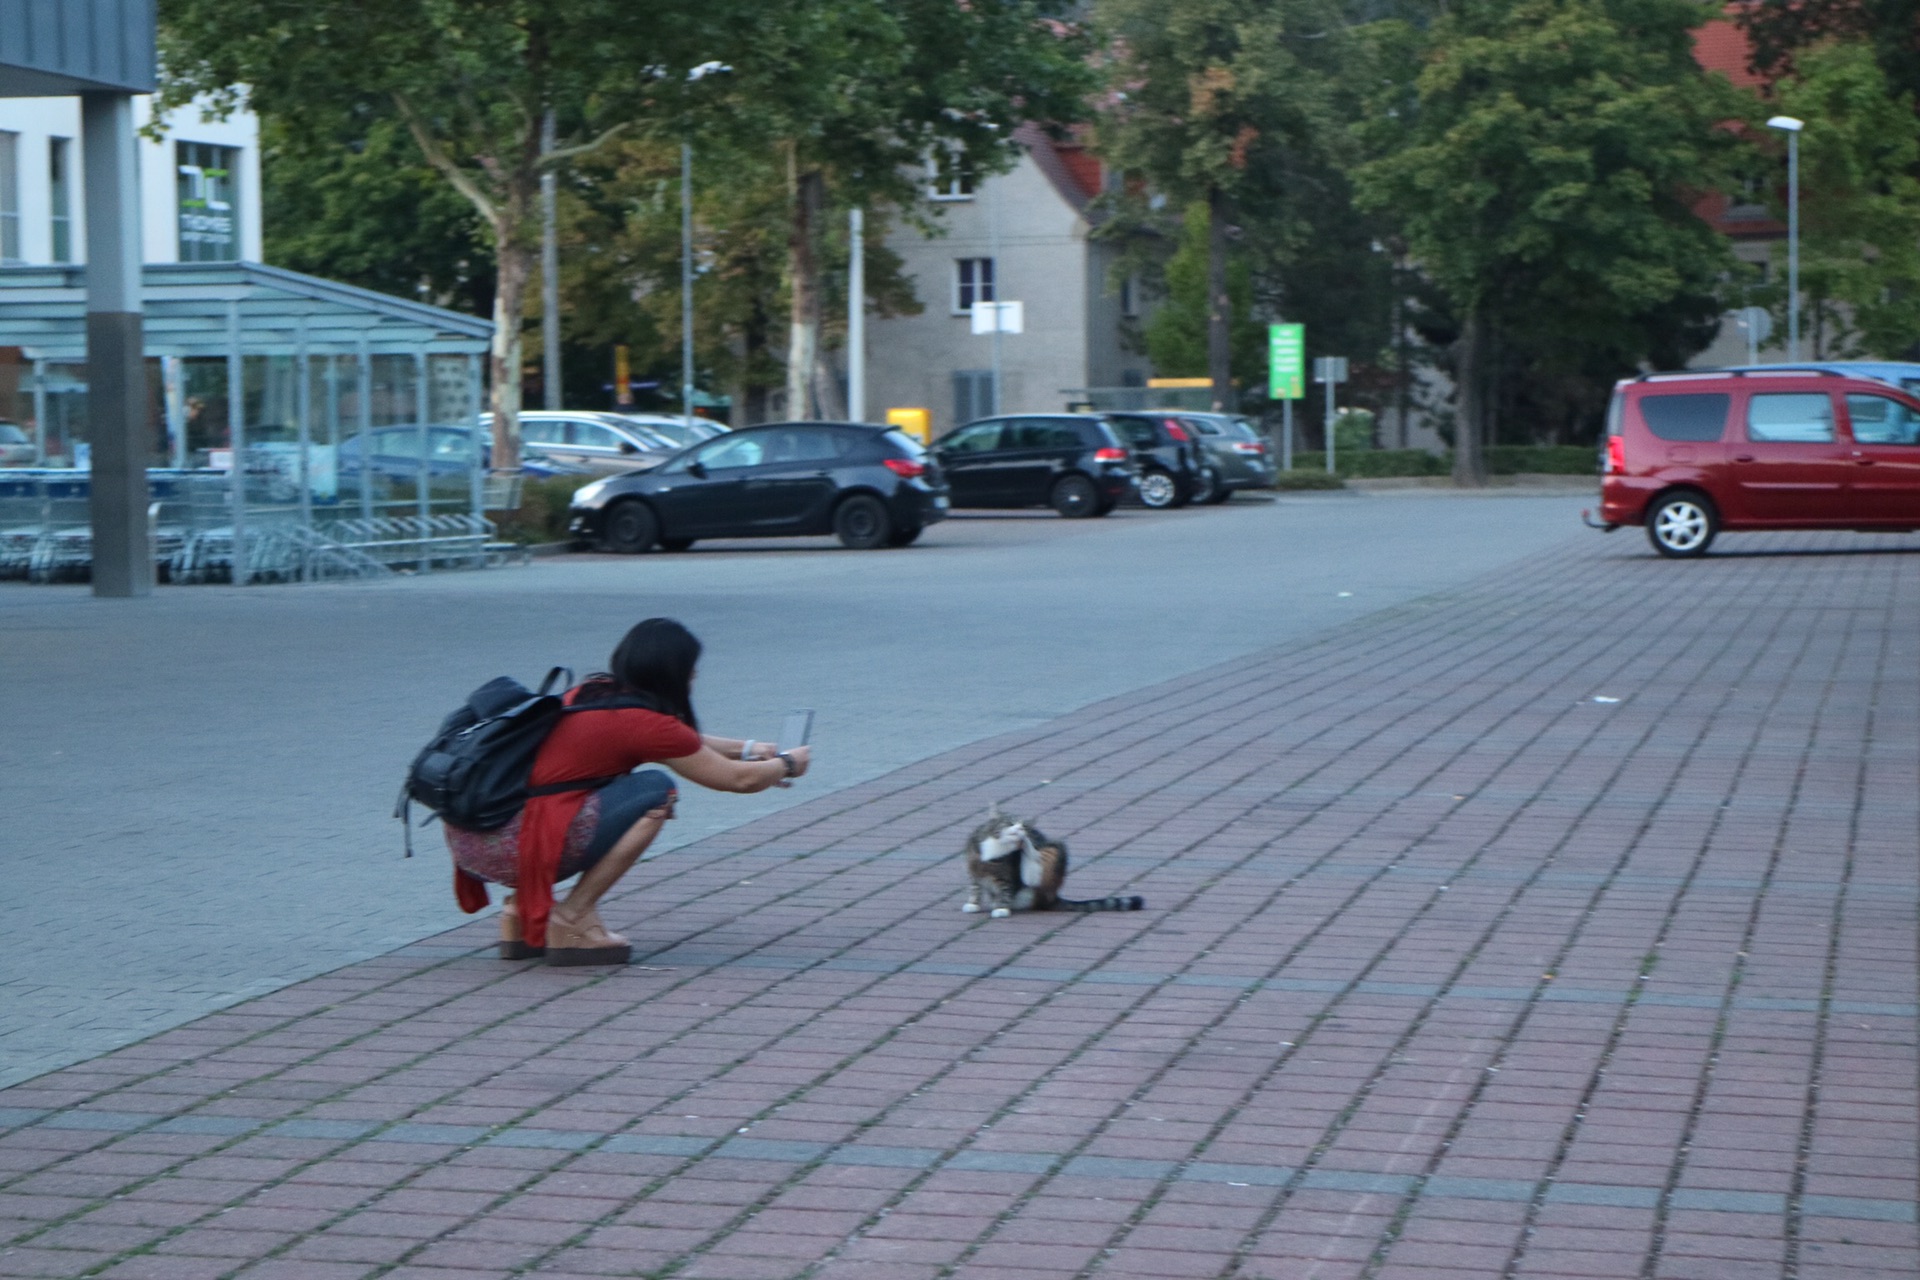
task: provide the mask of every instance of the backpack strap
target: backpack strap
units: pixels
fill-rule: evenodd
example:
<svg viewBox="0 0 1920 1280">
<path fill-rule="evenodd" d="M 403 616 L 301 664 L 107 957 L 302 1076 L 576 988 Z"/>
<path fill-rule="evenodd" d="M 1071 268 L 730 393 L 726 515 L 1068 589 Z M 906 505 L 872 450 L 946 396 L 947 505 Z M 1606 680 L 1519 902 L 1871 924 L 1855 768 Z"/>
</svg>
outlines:
<svg viewBox="0 0 1920 1280">
<path fill-rule="evenodd" d="M 574 675 L 571 668 L 556 666 L 549 670 L 547 675 L 538 688 L 537 693 L 542 696 L 551 693 L 557 683 L 563 675 L 566 681 L 560 688 L 570 688 L 574 682 Z"/>
<path fill-rule="evenodd" d="M 580 790 L 596 790 L 626 775 L 622 773 L 595 778 L 528 787 L 526 791 L 527 797 L 532 797 L 556 794 Z"/>
</svg>

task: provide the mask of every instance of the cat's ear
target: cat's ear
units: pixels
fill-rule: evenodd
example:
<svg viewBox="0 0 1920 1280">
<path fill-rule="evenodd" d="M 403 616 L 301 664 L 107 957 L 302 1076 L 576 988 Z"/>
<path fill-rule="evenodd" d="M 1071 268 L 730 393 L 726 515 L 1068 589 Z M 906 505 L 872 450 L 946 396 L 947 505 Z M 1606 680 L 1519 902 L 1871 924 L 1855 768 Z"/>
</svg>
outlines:
<svg viewBox="0 0 1920 1280">
<path fill-rule="evenodd" d="M 999 805 L 997 799 L 991 801 L 987 818 L 988 822 L 996 822 L 1000 820 L 1001 816 Z"/>
</svg>

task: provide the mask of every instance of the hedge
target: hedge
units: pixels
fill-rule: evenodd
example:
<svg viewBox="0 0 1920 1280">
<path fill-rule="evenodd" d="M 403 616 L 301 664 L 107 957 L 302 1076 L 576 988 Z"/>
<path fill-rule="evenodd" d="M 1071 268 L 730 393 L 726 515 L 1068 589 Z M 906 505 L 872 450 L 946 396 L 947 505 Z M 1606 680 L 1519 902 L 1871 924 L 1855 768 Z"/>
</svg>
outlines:
<svg viewBox="0 0 1920 1280">
<path fill-rule="evenodd" d="M 517 510 L 488 513 L 496 523 L 497 535 L 501 540 L 526 545 L 566 541 L 570 536 L 567 531 L 568 515 L 572 496 L 580 488 L 594 480 L 595 476 L 560 476 L 541 479 L 528 478 L 522 483 L 521 504 Z"/>
<path fill-rule="evenodd" d="M 1522 473 L 1566 475 L 1596 475 L 1599 459 L 1591 446 L 1533 446 L 1499 445 L 1487 449 L 1487 470 L 1491 475 L 1512 475 Z M 1451 474 L 1451 455 L 1436 455 L 1423 450 L 1363 450 L 1336 455 L 1337 474 L 1349 478 L 1369 478 L 1443 476 Z M 1292 461 L 1299 472 L 1324 471 L 1325 453 L 1320 451 L 1296 451 Z"/>
</svg>

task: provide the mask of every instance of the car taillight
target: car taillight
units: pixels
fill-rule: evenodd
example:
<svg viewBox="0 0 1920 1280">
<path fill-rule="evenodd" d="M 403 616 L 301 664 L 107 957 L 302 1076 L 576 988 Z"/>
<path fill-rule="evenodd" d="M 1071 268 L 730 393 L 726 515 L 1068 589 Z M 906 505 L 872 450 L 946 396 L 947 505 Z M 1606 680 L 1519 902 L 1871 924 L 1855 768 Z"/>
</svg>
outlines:
<svg viewBox="0 0 1920 1280">
<path fill-rule="evenodd" d="M 1185 429 L 1176 422 L 1168 419 L 1164 424 L 1166 431 L 1173 440 L 1184 443 L 1188 441 L 1189 437 Z"/>
<path fill-rule="evenodd" d="M 1607 469 L 1610 474 L 1618 474 L 1624 472 L 1625 468 L 1623 436 L 1608 436 L 1607 443 Z"/>
<path fill-rule="evenodd" d="M 1267 446 L 1260 442 L 1236 442 L 1231 446 L 1234 452 L 1249 455 L 1264 455 L 1267 451 Z"/>
<path fill-rule="evenodd" d="M 923 476 L 926 471 L 925 465 L 917 461 L 901 458 L 890 457 L 883 459 L 883 464 L 891 471 L 904 478 L 918 478 Z"/>
<path fill-rule="evenodd" d="M 1109 447 L 1104 447 L 1096 450 L 1093 456 L 1096 461 L 1105 462 L 1125 462 L 1128 458 L 1128 453 L 1124 449 Z"/>
</svg>

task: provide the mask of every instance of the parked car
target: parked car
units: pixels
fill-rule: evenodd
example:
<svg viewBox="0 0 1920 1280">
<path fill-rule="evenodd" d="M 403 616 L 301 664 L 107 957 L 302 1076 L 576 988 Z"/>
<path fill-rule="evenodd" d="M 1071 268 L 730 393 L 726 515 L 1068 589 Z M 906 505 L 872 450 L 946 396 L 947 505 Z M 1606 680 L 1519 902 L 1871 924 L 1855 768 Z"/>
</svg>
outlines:
<svg viewBox="0 0 1920 1280">
<path fill-rule="evenodd" d="M 12 421 L 0 420 L 0 466 L 30 466 L 35 460 L 35 448 L 31 438 L 24 428 Z"/>
<path fill-rule="evenodd" d="M 948 484 L 954 506 L 1015 508 L 1048 505 L 1066 518 L 1106 516 L 1133 488 L 1137 468 L 1134 458 L 1114 428 L 1102 416 L 1061 414 L 994 417 L 965 425 L 935 441 L 932 451 Z"/>
<path fill-rule="evenodd" d="M 1197 488 L 1192 500 L 1197 503 L 1214 504 L 1224 502 L 1240 489 L 1266 489 L 1272 487 L 1274 472 L 1269 460 L 1268 446 L 1262 435 L 1249 419 L 1239 415 L 1179 411 L 1174 415 L 1205 451 L 1218 480 L 1209 488 L 1203 485 Z"/>
<path fill-rule="evenodd" d="M 421 432 L 418 426 L 407 424 L 373 429 L 364 441 L 358 434 L 341 441 L 337 453 L 339 474 L 343 477 L 359 474 L 364 453 L 367 467 L 375 477 L 410 480 L 417 476 L 422 455 Z M 476 443 L 476 429 L 458 425 L 429 425 L 426 434 L 426 454 L 430 476 L 465 474 L 470 468 Z M 586 468 L 523 449 L 522 474 L 532 479 L 562 475 L 585 476 L 594 474 Z M 491 439 L 479 433 L 480 466 L 491 466 Z"/>
<path fill-rule="evenodd" d="M 622 413 L 618 415 L 643 427 L 653 433 L 667 438 L 682 447 L 719 436 L 730 430 L 728 426 L 696 415 L 690 421 L 685 417 L 647 414 Z"/>
<path fill-rule="evenodd" d="M 1137 490 L 1140 502 L 1151 509 L 1177 508 L 1197 499 L 1210 500 L 1221 481 L 1218 469 L 1212 465 L 1208 452 L 1195 441 L 1180 419 L 1164 413 L 1110 413 L 1102 415 L 1132 451 L 1138 468 Z"/>
<path fill-rule="evenodd" d="M 587 411 L 526 410 L 520 414 L 520 427 L 524 456 L 539 455 L 601 473 L 621 472 L 656 463 L 685 446 L 680 442 L 622 414 Z M 491 430 L 492 413 L 480 414 L 482 427 Z"/>
<path fill-rule="evenodd" d="M 1836 528 L 1875 531 L 1920 529 L 1920 399 L 1883 381 L 1802 369 L 1649 375 L 1617 384 L 1610 407 L 1602 483 L 1601 528 L 1643 524 L 1656 551 L 1668 557 L 1702 556 L 1721 530 Z"/>
<path fill-rule="evenodd" d="M 615 552 L 683 551 L 702 538 L 834 535 L 848 548 L 906 547 L 947 514 L 948 496 L 939 465 L 910 437 L 891 429 L 860 424 L 802 422 L 774 424 L 734 431 L 690 447 L 655 468 L 590 482 L 573 496 L 569 532 Z"/>
</svg>

